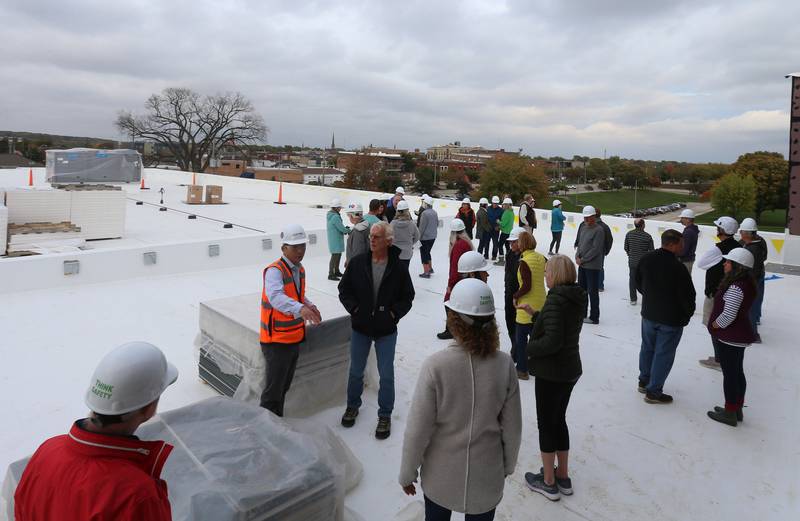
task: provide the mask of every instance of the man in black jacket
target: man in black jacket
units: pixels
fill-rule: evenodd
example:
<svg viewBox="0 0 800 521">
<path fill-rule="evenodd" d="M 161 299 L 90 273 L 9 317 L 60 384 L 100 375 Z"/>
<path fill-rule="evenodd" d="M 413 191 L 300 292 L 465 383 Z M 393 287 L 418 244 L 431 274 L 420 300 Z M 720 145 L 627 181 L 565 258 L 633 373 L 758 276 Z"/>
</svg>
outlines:
<svg viewBox="0 0 800 521">
<path fill-rule="evenodd" d="M 389 438 L 395 396 L 394 387 L 394 359 L 397 334 L 397 322 L 410 311 L 415 292 L 407 269 L 403 269 L 399 262 L 400 249 L 392 245 L 393 235 L 392 228 L 388 223 L 380 222 L 370 227 L 370 251 L 356 256 L 351 259 L 339 284 L 339 298 L 351 317 L 352 329 L 350 351 L 351 358 L 347 394 L 347 407 L 341 421 L 343 427 L 353 427 L 361 402 L 364 373 L 371 345 L 374 341 L 378 370 L 380 379 L 378 397 L 378 425 L 374 436 L 379 439 Z"/>
<path fill-rule="evenodd" d="M 641 333 L 642 337 L 639 359 L 639 392 L 645 393 L 645 402 L 658 404 L 671 403 L 673 398 L 663 392 L 663 386 L 674 362 L 676 350 L 682 335 L 683 327 L 687 325 L 695 310 L 695 291 L 690 275 L 676 256 L 682 251 L 682 234 L 676 230 L 669 229 L 661 235 L 661 248 L 645 254 L 639 262 L 636 274 L 637 285 L 643 296 Z"/>
</svg>

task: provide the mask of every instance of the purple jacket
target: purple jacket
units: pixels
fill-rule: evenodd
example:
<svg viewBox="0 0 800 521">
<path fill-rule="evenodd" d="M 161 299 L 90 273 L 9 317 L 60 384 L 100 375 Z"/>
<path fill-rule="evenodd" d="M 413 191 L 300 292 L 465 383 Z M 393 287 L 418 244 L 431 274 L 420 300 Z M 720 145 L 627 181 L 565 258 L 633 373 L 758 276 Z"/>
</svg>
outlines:
<svg viewBox="0 0 800 521">
<path fill-rule="evenodd" d="M 728 327 L 715 329 L 711 326 L 722 313 L 724 308 L 725 302 L 722 298 L 726 290 L 720 289 L 715 293 L 713 309 L 709 318 L 707 328 L 712 337 L 723 342 L 745 344 L 750 344 L 756 339 L 749 316 L 750 309 L 756 296 L 756 289 L 749 279 L 739 279 L 730 284 L 735 285 L 742 289 L 743 299 L 736 316 L 734 320 Z"/>
</svg>

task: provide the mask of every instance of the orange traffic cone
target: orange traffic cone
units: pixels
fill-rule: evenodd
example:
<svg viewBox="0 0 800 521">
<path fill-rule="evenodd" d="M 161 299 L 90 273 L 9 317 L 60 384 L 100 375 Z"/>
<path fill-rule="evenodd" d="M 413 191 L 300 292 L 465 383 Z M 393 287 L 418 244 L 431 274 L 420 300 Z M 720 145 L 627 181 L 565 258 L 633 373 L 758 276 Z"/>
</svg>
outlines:
<svg viewBox="0 0 800 521">
<path fill-rule="evenodd" d="M 274 204 L 282 204 L 280 205 L 287 204 L 283 201 L 282 196 L 282 182 L 280 182 L 279 185 L 278 201 L 274 201 Z"/>
<path fill-rule="evenodd" d="M 196 176 L 195 172 L 192 172 L 192 185 L 196 185 Z"/>
<path fill-rule="evenodd" d="M 140 190 L 149 190 L 149 188 L 145 186 L 145 182 L 144 175 L 142 174 L 140 186 Z"/>
<path fill-rule="evenodd" d="M 29 168 L 29 173 L 28 186 L 34 186 L 33 177 L 32 168 Z"/>
</svg>

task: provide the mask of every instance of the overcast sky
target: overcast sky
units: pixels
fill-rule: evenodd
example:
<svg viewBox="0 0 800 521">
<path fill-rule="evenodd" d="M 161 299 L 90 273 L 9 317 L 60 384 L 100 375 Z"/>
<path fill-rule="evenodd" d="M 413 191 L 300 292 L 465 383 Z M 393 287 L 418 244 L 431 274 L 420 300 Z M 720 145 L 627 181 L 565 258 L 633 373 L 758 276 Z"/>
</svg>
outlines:
<svg viewBox="0 0 800 521">
<path fill-rule="evenodd" d="M 783 75 L 800 70 L 800 0 L 716 1 L 623 0 L 399 1 L 291 1 L 175 0 L 79 1 L 3 0 L 0 4 L 3 55 L 0 59 L 0 129 L 120 138 L 112 124 L 119 109 L 141 110 L 147 96 L 170 86 L 189 87 L 203 93 L 238 90 L 250 99 L 270 127 L 269 144 L 329 145 L 334 131 L 337 145 L 349 148 L 370 144 L 414 149 L 455 141 L 523 151 L 532 155 L 616 155 L 639 158 L 730 162 L 749 150 L 772 150 L 788 154 L 789 82 Z"/>
</svg>

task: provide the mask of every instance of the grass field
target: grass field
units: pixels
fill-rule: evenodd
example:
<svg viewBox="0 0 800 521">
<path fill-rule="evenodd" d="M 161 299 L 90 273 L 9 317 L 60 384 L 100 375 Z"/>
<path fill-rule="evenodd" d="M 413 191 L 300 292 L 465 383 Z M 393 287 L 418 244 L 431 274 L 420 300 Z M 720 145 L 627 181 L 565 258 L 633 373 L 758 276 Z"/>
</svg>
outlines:
<svg viewBox="0 0 800 521">
<path fill-rule="evenodd" d="M 559 199 L 562 203 L 562 210 L 572 212 L 580 212 L 583 206 L 588 204 L 600 208 L 603 214 L 609 215 L 620 213 L 630 212 L 634 207 L 634 190 L 625 189 L 621 190 L 592 192 L 577 194 L 571 194 L 567 196 L 548 197 L 543 201 L 537 201 L 537 206 L 543 208 L 551 208 L 553 199 Z M 696 202 L 698 197 L 683 193 L 646 190 L 638 190 L 636 197 L 636 204 L 639 209 L 660 206 L 676 202 Z"/>
<path fill-rule="evenodd" d="M 761 218 L 758 222 L 758 228 L 763 231 L 778 232 L 784 232 L 786 221 L 786 209 L 766 211 L 762 213 Z M 718 218 L 721 214 L 713 211 L 708 213 L 698 216 L 696 220 L 696 224 L 713 224 L 713 221 Z M 753 214 L 749 217 L 755 217 Z"/>
</svg>

